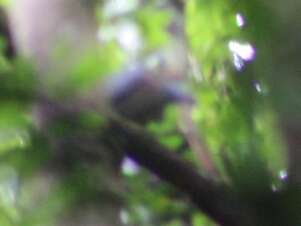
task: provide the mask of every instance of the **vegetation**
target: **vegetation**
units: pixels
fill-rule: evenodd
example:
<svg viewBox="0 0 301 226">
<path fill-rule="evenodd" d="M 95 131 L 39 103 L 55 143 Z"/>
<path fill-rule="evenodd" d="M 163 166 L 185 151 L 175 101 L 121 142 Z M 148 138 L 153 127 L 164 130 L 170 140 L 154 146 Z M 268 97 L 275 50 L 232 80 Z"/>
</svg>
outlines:
<svg viewBox="0 0 301 226">
<path fill-rule="evenodd" d="M 53 1 L 53 5 L 43 0 L 24 0 L 22 4 L 0 0 L 3 11 L 0 16 L 0 223 L 5 226 L 69 226 L 120 225 L 209 226 L 213 225 L 234 226 L 297 226 L 301 224 L 301 162 L 300 144 L 301 136 L 300 65 L 298 10 L 301 4 L 293 0 L 288 5 L 280 1 L 191 0 L 145 1 L 86 1 L 75 3 L 70 0 Z M 36 23 L 37 15 L 43 15 L 46 5 L 49 13 L 40 23 Z M 25 5 L 37 6 L 37 11 L 27 13 Z M 39 37 L 33 43 L 32 37 Z"/>
</svg>

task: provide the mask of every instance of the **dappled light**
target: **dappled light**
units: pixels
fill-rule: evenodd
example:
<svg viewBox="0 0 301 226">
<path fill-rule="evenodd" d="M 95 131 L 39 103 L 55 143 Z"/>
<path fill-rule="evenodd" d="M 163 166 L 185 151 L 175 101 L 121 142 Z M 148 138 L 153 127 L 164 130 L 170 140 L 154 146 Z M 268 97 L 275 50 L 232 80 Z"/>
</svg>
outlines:
<svg viewBox="0 0 301 226">
<path fill-rule="evenodd" d="M 249 44 L 243 44 L 236 41 L 230 41 L 228 45 L 230 51 L 232 52 L 233 56 L 233 60 L 235 68 L 240 71 L 244 67 L 245 63 L 245 62 L 252 61 L 255 57 L 255 49 Z"/>
<path fill-rule="evenodd" d="M 236 13 L 236 20 L 237 26 L 242 27 L 245 25 L 245 20 L 243 16 L 239 13 Z"/>
<path fill-rule="evenodd" d="M 139 166 L 132 160 L 128 158 L 124 158 L 126 159 L 123 159 L 122 166 L 122 173 L 127 176 L 132 176 L 138 173 L 139 173 Z"/>
</svg>

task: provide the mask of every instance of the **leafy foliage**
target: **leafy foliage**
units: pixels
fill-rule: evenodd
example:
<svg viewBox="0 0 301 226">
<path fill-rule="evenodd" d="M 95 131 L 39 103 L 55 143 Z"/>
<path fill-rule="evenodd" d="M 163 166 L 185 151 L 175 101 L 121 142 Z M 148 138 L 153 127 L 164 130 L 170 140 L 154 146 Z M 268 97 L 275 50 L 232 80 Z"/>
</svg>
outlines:
<svg viewBox="0 0 301 226">
<path fill-rule="evenodd" d="M 190 74 L 185 79 L 195 100 L 191 117 L 197 129 L 197 134 L 206 145 L 220 176 L 212 179 L 229 185 L 239 199 L 246 203 L 258 218 L 259 225 L 298 225 L 300 221 L 300 189 L 288 186 L 286 177 L 287 163 L 286 149 L 278 127 L 278 114 L 273 107 L 273 103 L 278 101 L 276 89 L 271 83 L 271 69 L 266 65 L 274 63 L 269 39 L 271 33 L 282 32 L 280 23 L 262 1 L 244 1 L 190 0 L 186 2 L 184 13 L 185 33 L 190 61 Z M 38 182 L 32 179 L 36 172 L 49 161 L 53 144 L 37 131 L 32 114 L 33 105 L 38 97 L 38 83 L 35 72 L 27 61 L 19 57 L 9 58 L 3 54 L 7 44 L 4 36 L 0 38 L 0 209 L 0 224 L 9 226 L 18 225 L 30 226 L 41 225 L 53 225 L 60 214 L 67 212 L 83 200 L 103 201 L 99 195 L 107 184 L 97 187 L 94 182 L 105 180 L 104 168 L 98 164 L 88 167 L 76 158 L 84 144 L 73 143 L 74 159 L 70 159 L 66 167 L 72 168 L 62 180 L 49 185 L 52 190 L 49 195 L 41 200 L 36 200 Z M 171 186 L 162 183 L 157 177 L 139 167 L 133 174 L 123 176 L 126 185 L 126 194 L 119 194 L 117 189 L 113 194 L 125 202 L 121 217 L 125 225 L 163 225 L 172 226 L 191 225 L 195 226 L 216 225 L 213 221 L 188 203 L 187 198 Z M 49 81 L 49 86 L 62 98 L 78 93 L 83 94 L 101 80 L 119 70 L 132 59 L 118 38 L 118 29 L 114 29 L 113 36 L 101 42 L 102 46 L 81 57 L 66 74 L 63 81 Z M 172 4 L 162 7 L 155 6 L 156 0 L 139 5 L 132 11 L 110 18 L 100 9 L 100 24 L 113 28 L 119 20 L 129 20 L 134 22 L 143 40 L 135 59 L 164 48 L 174 41 L 172 35 L 168 30 L 176 14 L 172 10 Z M 170 105 L 166 108 L 161 121 L 151 121 L 146 127 L 156 138 L 162 144 L 190 161 L 192 165 L 199 165 L 199 161 L 181 128 L 181 106 Z M 107 122 L 103 116 L 89 111 L 77 115 L 77 125 L 73 124 L 68 116 L 49 126 L 49 133 L 56 137 L 72 140 L 76 136 L 98 134 L 100 128 L 105 128 Z M 57 55 L 64 54 L 64 50 L 59 49 Z M 279 106 L 286 106 L 281 98 Z M 2 6 L 7 1 L 0 1 Z"/>
</svg>

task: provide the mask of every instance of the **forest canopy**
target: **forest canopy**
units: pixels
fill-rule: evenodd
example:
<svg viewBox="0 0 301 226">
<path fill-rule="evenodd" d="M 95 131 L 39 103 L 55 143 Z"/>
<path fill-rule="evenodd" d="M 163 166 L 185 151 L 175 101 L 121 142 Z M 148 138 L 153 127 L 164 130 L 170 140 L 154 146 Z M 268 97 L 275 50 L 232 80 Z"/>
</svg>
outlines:
<svg viewBox="0 0 301 226">
<path fill-rule="evenodd" d="M 177 0 L 50 0 L 0 0 L 0 224 L 4 226 L 151 226 L 155 225 L 174 226 L 301 226 L 301 155 L 300 151 L 301 131 L 300 26 L 299 1 L 293 1 Z"/>
</svg>

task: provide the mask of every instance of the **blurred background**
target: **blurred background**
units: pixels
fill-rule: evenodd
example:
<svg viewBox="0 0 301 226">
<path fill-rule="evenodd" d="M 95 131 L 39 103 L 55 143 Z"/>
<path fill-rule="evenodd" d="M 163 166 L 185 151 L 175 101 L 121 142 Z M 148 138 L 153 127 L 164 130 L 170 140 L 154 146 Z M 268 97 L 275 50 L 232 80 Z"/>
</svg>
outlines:
<svg viewBox="0 0 301 226">
<path fill-rule="evenodd" d="M 301 224 L 301 100 L 301 41 L 301 2 L 294 0 L 284 1 L 158 0 L 0 0 L 1 9 L 0 14 L 0 224 L 4 226 L 154 226 L 215 226 L 220 225 L 297 226 Z M 208 195 L 198 191 L 199 177 L 186 175 L 182 163 L 187 165 L 208 183 Z M 179 165 L 172 161 L 165 162 L 158 153 L 158 159 L 149 158 L 146 152 L 157 148 L 164 152 L 169 160 L 176 156 L 181 159 Z M 176 185 L 189 180 L 190 191 Z M 212 185 L 221 188 L 220 193 L 210 191 Z M 204 197 L 203 202 L 197 202 L 195 197 Z M 131 131 L 132 126 L 139 129 L 137 134 Z M 118 125 L 112 126 L 112 120 Z"/>
</svg>

